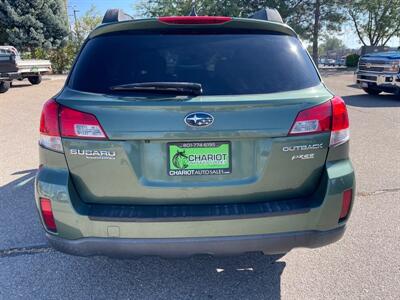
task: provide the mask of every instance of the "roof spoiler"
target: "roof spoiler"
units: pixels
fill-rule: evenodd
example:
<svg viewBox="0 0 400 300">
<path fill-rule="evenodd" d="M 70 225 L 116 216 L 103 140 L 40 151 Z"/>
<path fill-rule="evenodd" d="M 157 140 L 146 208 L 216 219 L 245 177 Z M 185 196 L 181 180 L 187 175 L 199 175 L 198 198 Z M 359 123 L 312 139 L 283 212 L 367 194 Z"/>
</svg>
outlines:
<svg viewBox="0 0 400 300">
<path fill-rule="evenodd" d="M 267 21 L 277 22 L 280 23 L 284 23 L 284 22 L 280 14 L 277 9 L 268 8 L 268 7 L 255 12 L 253 15 L 252 14 L 249 18 L 262 20 Z"/>
<path fill-rule="evenodd" d="M 282 18 L 280 14 L 277 9 L 268 8 L 264 8 L 254 13 L 253 15 L 249 16 L 249 18 L 262 20 L 275 22 L 280 23 L 284 23 Z M 122 21 L 133 20 L 133 17 L 126 13 L 121 9 L 108 9 L 105 14 L 102 21 L 103 24 L 108 23 L 120 22 Z M 190 13 L 190 16 L 198 16 L 194 7 L 193 7 Z"/>
<path fill-rule="evenodd" d="M 133 20 L 133 17 L 127 14 L 121 9 L 108 9 L 105 14 L 102 21 L 102 24 L 109 23 L 120 22 L 122 21 Z"/>
</svg>

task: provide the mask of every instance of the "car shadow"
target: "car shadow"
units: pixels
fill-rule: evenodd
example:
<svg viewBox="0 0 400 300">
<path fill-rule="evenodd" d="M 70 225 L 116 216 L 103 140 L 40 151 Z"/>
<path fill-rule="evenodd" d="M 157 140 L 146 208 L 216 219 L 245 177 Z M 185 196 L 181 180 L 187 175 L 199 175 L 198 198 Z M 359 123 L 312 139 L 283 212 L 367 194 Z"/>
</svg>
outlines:
<svg viewBox="0 0 400 300">
<path fill-rule="evenodd" d="M 215 257 L 204 255 L 178 259 L 168 259 L 157 257 L 144 257 L 136 259 L 122 260 L 103 257 L 96 257 L 84 258 L 67 255 L 49 249 L 46 253 L 29 255 L 29 264 L 32 266 L 23 273 L 17 272 L 25 287 L 30 291 L 33 286 L 33 278 L 40 278 L 52 274 L 51 278 L 46 278 L 47 284 L 41 287 L 41 291 L 51 293 L 55 298 L 58 293 L 73 292 L 78 285 L 81 294 L 94 298 L 128 298 L 132 297 L 146 299 L 152 298 L 195 299 L 234 298 L 238 297 L 256 299 L 279 299 L 281 294 L 281 276 L 286 264 L 279 260 L 282 256 L 265 256 L 260 253 L 250 253 L 238 256 L 228 257 Z M 18 178 L 0 187 L 0 217 L 4 225 L 0 226 L 0 250 L 17 248 L 27 252 L 30 247 L 48 247 L 44 232 L 37 213 L 34 200 L 34 177 L 37 170 L 33 169 L 12 173 Z M 23 261 L 27 259 L 25 255 L 20 257 Z M 30 269 L 34 270 L 35 274 L 30 274 Z M 153 295 L 162 295 L 157 297 Z"/>
<path fill-rule="evenodd" d="M 16 248 L 22 246 L 28 246 L 47 243 L 44 237 L 36 210 L 36 206 L 34 200 L 34 177 L 36 173 L 37 169 L 32 169 L 13 173 L 12 175 L 18 178 L 0 186 L 0 218 L 1 222 L 0 231 L 0 249 Z"/>
<path fill-rule="evenodd" d="M 365 94 L 357 94 L 359 95 L 342 96 L 347 105 L 357 107 L 371 108 L 376 107 L 400 107 L 400 96 L 388 94 L 383 94 L 376 96 Z"/>
<path fill-rule="evenodd" d="M 350 84 L 346 86 L 348 87 L 357 89 L 362 90 L 359 85 L 354 83 L 355 84 Z"/>
<path fill-rule="evenodd" d="M 252 253 L 233 257 L 222 257 L 200 256 L 182 259 L 166 259 L 155 257 L 146 257 L 136 260 L 119 260 L 99 257 L 79 259 L 82 273 L 80 275 L 95 284 L 100 282 L 104 289 L 96 296 L 108 298 L 113 298 L 113 289 L 118 288 L 119 294 L 124 298 L 139 293 L 141 299 L 159 298 L 176 299 L 225 299 L 229 298 L 258 299 L 281 299 L 281 276 L 286 264 L 277 260 L 281 256 L 265 256 L 261 254 Z M 154 295 L 165 295 L 162 297 L 154 297 Z M 68 280 L 68 273 L 63 280 Z M 72 286 L 79 282 L 71 282 Z M 137 291 L 139 285 L 141 290 Z M 112 277 L 112 282 L 108 279 Z"/>
<path fill-rule="evenodd" d="M 88 258 L 76 257 L 55 252 L 36 255 L 28 260 L 34 265 L 29 269 L 34 269 L 34 274 L 25 274 L 28 279 L 34 277 L 43 279 L 45 283 L 41 285 L 40 294 L 51 294 L 58 299 L 65 295 L 72 295 L 79 286 L 79 298 L 108 299 L 221 299 L 281 299 L 281 279 L 286 263 L 277 259 L 282 256 L 265 256 L 261 254 L 254 253 L 230 257 L 195 256 L 190 258 L 176 259 L 166 259 L 158 257 L 144 257 L 137 259 L 122 260 L 102 257 L 92 257 Z M 22 278 L 22 282 L 26 287 L 26 280 Z M 35 293 L 30 295 L 35 297 Z"/>
</svg>

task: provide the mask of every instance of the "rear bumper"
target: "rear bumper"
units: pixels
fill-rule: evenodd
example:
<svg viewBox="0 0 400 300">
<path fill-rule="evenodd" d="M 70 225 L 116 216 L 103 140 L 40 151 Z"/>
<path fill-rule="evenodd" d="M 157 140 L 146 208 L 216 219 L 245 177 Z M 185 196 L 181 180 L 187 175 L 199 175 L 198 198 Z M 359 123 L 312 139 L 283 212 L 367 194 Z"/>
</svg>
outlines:
<svg viewBox="0 0 400 300">
<path fill-rule="evenodd" d="M 345 231 L 345 225 L 335 229 L 326 231 L 306 231 L 286 233 L 242 236 L 220 237 L 182 238 L 162 238 L 138 239 L 116 238 L 83 238 L 75 240 L 69 240 L 48 234 L 47 237 L 51 246 L 58 250 L 69 254 L 81 256 L 105 256 L 123 258 L 136 257 L 146 255 L 153 255 L 167 257 L 185 257 L 200 254 L 207 254 L 219 256 L 230 255 L 236 255 L 251 252 L 262 252 L 269 255 L 286 253 L 295 248 L 301 247 L 308 248 L 317 248 L 334 242 L 340 239 L 343 235 Z"/>
<path fill-rule="evenodd" d="M 30 76 L 45 75 L 51 74 L 51 69 L 46 70 L 42 70 L 43 69 L 33 72 L 30 70 L 20 71 L 16 72 L 0 73 L 0 80 L 6 81 L 10 81 L 18 79 L 24 79 L 30 77 Z"/>
<path fill-rule="evenodd" d="M 307 209 L 298 210 L 289 206 L 285 209 L 278 205 L 279 213 L 241 213 L 240 217 L 227 210 L 228 214 L 224 216 L 200 218 L 194 217 L 164 218 L 156 214 L 150 218 L 137 217 L 133 218 L 122 218 L 117 210 L 115 216 L 105 218 L 100 214 L 93 216 L 87 206 L 82 204 L 72 184 L 69 172 L 62 154 L 48 152 L 42 160 L 43 164 L 36 175 L 36 203 L 38 210 L 40 196 L 51 199 L 57 230 L 56 234 L 47 233 L 51 245 L 58 250 L 72 254 L 85 256 L 98 255 L 128 257 L 147 255 L 174 256 L 187 256 L 204 253 L 216 255 L 231 255 L 249 252 L 263 252 L 268 254 L 285 253 L 296 247 L 313 248 L 323 246 L 336 241 L 343 235 L 345 224 L 348 218 L 339 222 L 339 216 L 341 211 L 343 190 L 355 189 L 354 171 L 350 161 L 341 157 L 338 153 L 341 148 L 343 153 L 347 152 L 347 144 L 339 146 L 335 153 L 330 154 L 318 188 Z M 273 209 L 265 204 L 266 209 Z"/>
</svg>

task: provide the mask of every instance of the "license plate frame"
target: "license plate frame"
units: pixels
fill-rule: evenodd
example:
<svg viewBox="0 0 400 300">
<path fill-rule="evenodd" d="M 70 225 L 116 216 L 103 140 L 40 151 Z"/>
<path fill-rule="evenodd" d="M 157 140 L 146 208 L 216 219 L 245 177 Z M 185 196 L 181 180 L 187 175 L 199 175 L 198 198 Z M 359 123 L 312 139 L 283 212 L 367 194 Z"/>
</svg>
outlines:
<svg viewBox="0 0 400 300">
<path fill-rule="evenodd" d="M 194 176 L 227 175 L 232 173 L 232 149 L 230 141 L 196 141 L 192 142 L 167 142 L 167 172 L 168 176 Z"/>
</svg>

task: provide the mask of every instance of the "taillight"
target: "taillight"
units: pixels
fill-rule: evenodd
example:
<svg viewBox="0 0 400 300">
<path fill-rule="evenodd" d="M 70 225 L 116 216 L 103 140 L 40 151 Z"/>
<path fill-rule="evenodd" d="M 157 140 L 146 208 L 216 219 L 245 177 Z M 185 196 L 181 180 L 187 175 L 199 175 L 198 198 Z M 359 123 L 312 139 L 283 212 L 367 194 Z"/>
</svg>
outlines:
<svg viewBox="0 0 400 300">
<path fill-rule="evenodd" d="M 290 131 L 290 135 L 297 135 L 312 134 L 330 131 L 331 127 L 331 119 L 332 109 L 330 101 L 324 103 L 300 112 L 297 116 L 295 121 Z"/>
<path fill-rule="evenodd" d="M 63 152 L 63 148 L 61 139 L 59 131 L 59 124 L 58 120 L 59 106 L 53 99 L 49 99 L 44 105 L 42 111 L 40 123 L 40 135 L 39 144 L 44 147 L 54 151 Z"/>
<path fill-rule="evenodd" d="M 40 209 L 44 224 L 47 230 L 54 232 L 58 232 L 57 231 L 56 225 L 52 209 L 51 200 L 46 198 L 40 198 Z"/>
<path fill-rule="evenodd" d="M 97 119 L 93 114 L 86 113 L 65 107 L 61 105 L 60 112 L 60 128 L 62 137 L 74 138 L 97 139 L 106 139 L 107 137 L 105 133 Z"/>
<path fill-rule="evenodd" d="M 350 140 L 349 120 L 346 105 L 343 99 L 339 97 L 335 97 L 331 100 L 332 106 L 332 131 L 330 141 L 330 146 L 337 146 L 346 142 Z"/>
<path fill-rule="evenodd" d="M 322 104 L 310 108 L 300 112 L 296 118 L 289 133 L 290 136 L 313 134 L 331 131 L 330 146 L 337 146 L 346 142 L 349 140 L 349 121 L 345 102 L 339 97 L 336 97 Z"/>
<path fill-rule="evenodd" d="M 171 16 L 167 17 L 160 17 L 157 19 L 161 22 L 169 24 L 179 24 L 183 25 L 188 24 L 220 24 L 228 22 L 232 20 L 232 18 L 230 17 L 218 16 Z"/>
<path fill-rule="evenodd" d="M 61 137 L 91 139 L 108 139 L 100 124 L 94 115 L 68 108 L 58 104 L 55 100 L 51 99 L 44 104 L 41 116 L 40 125 L 40 137 L 39 144 L 44 147 L 54 151 L 63 152 L 63 149 Z"/>
<path fill-rule="evenodd" d="M 353 190 L 351 189 L 344 191 L 342 197 L 342 206 L 339 218 L 339 222 L 340 222 L 346 219 L 349 213 L 351 205 Z"/>
</svg>

